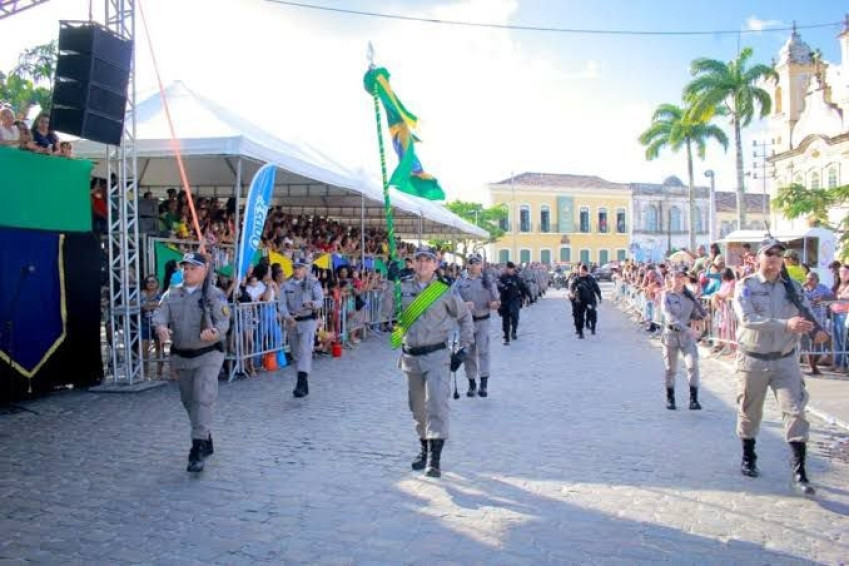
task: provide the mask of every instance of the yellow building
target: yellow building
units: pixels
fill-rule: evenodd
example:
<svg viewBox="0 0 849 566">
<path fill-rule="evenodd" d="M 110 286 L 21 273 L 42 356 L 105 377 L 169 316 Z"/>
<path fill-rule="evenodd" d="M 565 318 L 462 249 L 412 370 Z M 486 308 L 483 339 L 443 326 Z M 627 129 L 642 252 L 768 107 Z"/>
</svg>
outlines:
<svg viewBox="0 0 849 566">
<path fill-rule="evenodd" d="M 630 185 L 609 182 L 596 176 L 587 176 L 564 174 L 524 173 L 488 186 L 492 204 L 505 206 L 509 212 L 503 227 L 506 235 L 490 246 L 490 257 L 496 262 L 514 261 L 518 263 L 539 262 L 547 264 L 584 262 L 602 265 L 610 261 L 626 259 L 628 251 L 630 222 Z"/>
</svg>

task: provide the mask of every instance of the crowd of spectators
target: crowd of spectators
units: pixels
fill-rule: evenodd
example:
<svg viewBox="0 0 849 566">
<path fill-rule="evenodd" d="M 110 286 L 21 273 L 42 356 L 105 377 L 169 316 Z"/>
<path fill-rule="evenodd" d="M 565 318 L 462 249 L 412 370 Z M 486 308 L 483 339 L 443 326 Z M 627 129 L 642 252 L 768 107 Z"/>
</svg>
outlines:
<svg viewBox="0 0 849 566">
<path fill-rule="evenodd" d="M 1 104 L 0 109 L 0 146 L 14 147 L 35 153 L 59 156 L 69 158 L 73 158 L 73 147 L 69 141 L 61 141 L 50 125 L 50 116 L 46 113 L 40 113 L 29 126 L 23 116 L 16 116 L 13 108 L 7 104 Z"/>
<path fill-rule="evenodd" d="M 688 289 L 702 301 L 710 314 L 710 320 L 694 324 L 704 342 L 710 342 L 715 353 L 734 353 L 736 319 L 731 304 L 737 281 L 757 271 L 757 259 L 749 244 L 744 244 L 738 260 L 729 266 L 716 243 L 712 244 L 707 252 L 703 245 L 686 260 L 677 262 L 655 263 L 628 261 L 623 262 L 614 276 L 620 295 L 626 292 L 638 298 L 640 321 L 648 333 L 657 333 L 661 328 L 659 307 L 663 292 L 667 289 L 675 270 L 685 267 L 689 270 Z M 821 278 L 817 271 L 799 261 L 797 250 L 789 249 L 785 252 L 784 261 L 788 276 L 799 283 L 811 307 L 812 314 L 831 336 L 831 341 L 823 345 L 815 345 L 808 338 L 803 339 L 802 348 L 812 375 L 820 374 L 818 364 L 830 365 L 829 370 L 839 373 L 849 373 L 849 357 L 847 353 L 847 314 L 849 310 L 849 264 L 835 261 L 830 264 L 828 276 Z"/>
</svg>

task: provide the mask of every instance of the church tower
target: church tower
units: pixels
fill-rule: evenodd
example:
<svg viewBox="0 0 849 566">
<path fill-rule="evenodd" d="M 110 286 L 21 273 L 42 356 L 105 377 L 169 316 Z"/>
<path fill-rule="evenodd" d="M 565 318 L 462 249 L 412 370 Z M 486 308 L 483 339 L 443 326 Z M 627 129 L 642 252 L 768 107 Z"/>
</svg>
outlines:
<svg viewBox="0 0 849 566">
<path fill-rule="evenodd" d="M 769 121 L 770 134 L 775 143 L 775 152 L 779 153 L 792 149 L 800 140 L 793 139 L 792 131 L 804 107 L 804 100 L 808 89 L 808 85 L 816 67 L 812 50 L 801 38 L 794 23 L 792 33 L 779 52 L 779 58 L 774 67 L 779 81 L 769 80 L 769 85 L 772 89 L 773 106 Z M 845 33 L 847 43 L 849 43 L 849 33 Z"/>
</svg>

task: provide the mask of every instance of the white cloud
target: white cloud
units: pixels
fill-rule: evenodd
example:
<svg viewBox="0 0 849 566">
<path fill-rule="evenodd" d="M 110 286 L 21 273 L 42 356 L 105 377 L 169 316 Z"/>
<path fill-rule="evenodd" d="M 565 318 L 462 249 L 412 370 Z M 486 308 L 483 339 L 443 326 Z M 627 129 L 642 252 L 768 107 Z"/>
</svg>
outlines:
<svg viewBox="0 0 849 566">
<path fill-rule="evenodd" d="M 747 30 L 759 32 L 771 27 L 776 27 L 786 25 L 780 20 L 766 20 L 760 19 L 753 15 L 751 15 L 746 19 L 745 28 Z"/>
</svg>

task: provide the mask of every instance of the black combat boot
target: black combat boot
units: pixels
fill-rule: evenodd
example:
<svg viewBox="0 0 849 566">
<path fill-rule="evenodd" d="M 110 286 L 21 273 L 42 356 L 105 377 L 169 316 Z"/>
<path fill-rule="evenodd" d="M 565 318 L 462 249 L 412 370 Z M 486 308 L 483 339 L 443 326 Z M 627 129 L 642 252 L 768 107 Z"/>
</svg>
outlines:
<svg viewBox="0 0 849 566">
<path fill-rule="evenodd" d="M 795 489 L 800 495 L 811 496 L 815 494 L 815 490 L 810 484 L 807 477 L 805 468 L 806 450 L 806 442 L 789 442 L 792 452 L 792 457 L 791 461 L 793 469 L 793 485 Z"/>
<path fill-rule="evenodd" d="M 205 458 L 210 456 L 214 454 L 214 451 L 212 437 L 210 432 L 207 440 L 204 441 L 202 455 Z"/>
<path fill-rule="evenodd" d="M 189 462 L 187 468 L 187 472 L 191 472 L 195 473 L 202 472 L 204 468 L 204 448 L 206 441 L 201 439 L 192 439 L 192 447 L 190 450 L 188 458 Z"/>
<path fill-rule="evenodd" d="M 517 339 L 517 332 L 518 331 L 514 330 L 511 335 L 511 339 L 514 341 L 518 340 Z"/>
<path fill-rule="evenodd" d="M 444 439 L 431 439 L 428 441 L 429 445 L 429 456 L 425 473 L 426 476 L 438 478 L 441 477 L 440 465 L 442 449 L 444 445 Z"/>
<path fill-rule="evenodd" d="M 756 465 L 757 457 L 755 451 L 755 438 L 749 439 L 743 438 L 742 443 L 743 453 L 741 465 L 741 473 L 745 476 L 754 478 L 759 476 L 759 472 Z"/>
<path fill-rule="evenodd" d="M 698 400 L 698 387 L 690 387 L 689 389 L 690 393 L 690 397 L 689 408 L 691 410 L 701 410 L 702 408 Z"/>
<path fill-rule="evenodd" d="M 667 395 L 667 399 L 666 408 L 670 410 L 676 410 L 676 406 L 674 392 L 674 387 L 667 387 L 666 390 Z"/>
<path fill-rule="evenodd" d="M 466 394 L 467 397 L 474 397 L 476 394 L 477 388 L 476 381 L 473 379 L 469 379 L 469 386 L 468 390 Z M 483 377 L 482 379 L 482 388 L 483 386 Z"/>
<path fill-rule="evenodd" d="M 428 446 L 428 441 L 425 439 L 420 439 L 421 447 L 420 452 L 412 462 L 412 469 L 416 471 L 423 470 L 426 466 L 427 462 Z"/>
<path fill-rule="evenodd" d="M 293 396 L 297 398 L 301 398 L 308 395 L 308 391 L 307 372 L 298 372 L 297 377 L 297 383 L 295 388 L 293 392 Z"/>
<path fill-rule="evenodd" d="M 503 345 L 509 345 L 510 343 L 510 341 L 509 337 L 505 336 L 503 340 Z"/>
<path fill-rule="evenodd" d="M 488 395 L 488 389 L 487 391 L 488 383 L 488 376 L 486 377 L 481 377 L 481 384 L 479 389 L 478 394 L 481 397 L 487 397 Z"/>
</svg>

